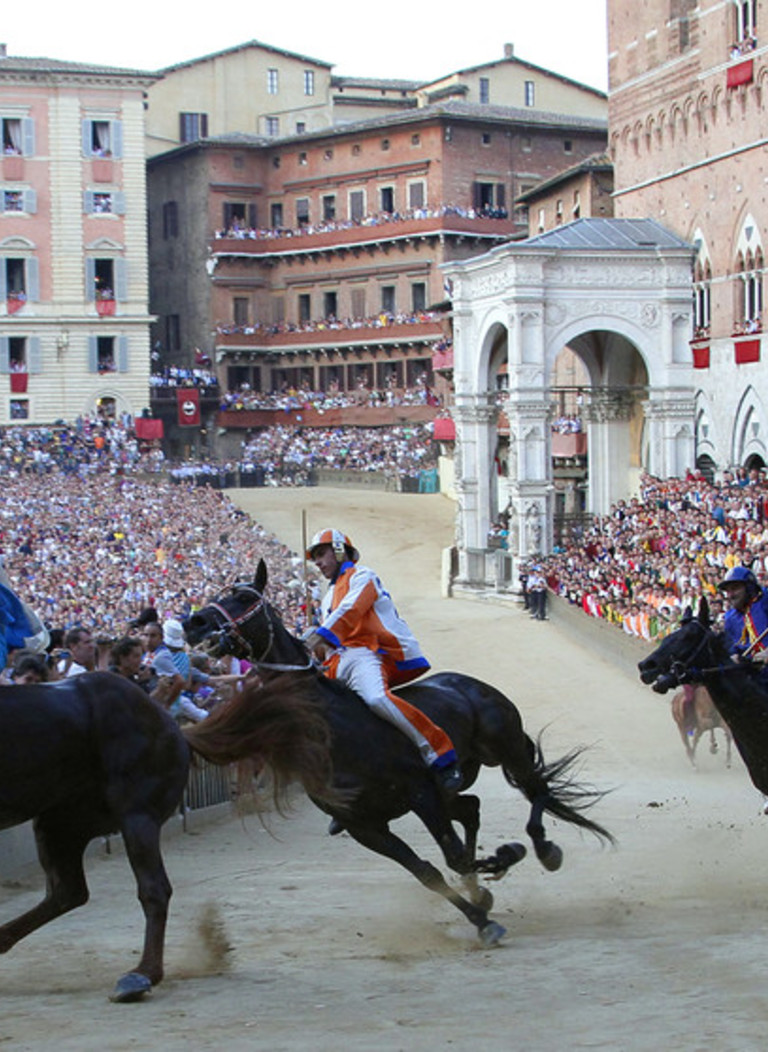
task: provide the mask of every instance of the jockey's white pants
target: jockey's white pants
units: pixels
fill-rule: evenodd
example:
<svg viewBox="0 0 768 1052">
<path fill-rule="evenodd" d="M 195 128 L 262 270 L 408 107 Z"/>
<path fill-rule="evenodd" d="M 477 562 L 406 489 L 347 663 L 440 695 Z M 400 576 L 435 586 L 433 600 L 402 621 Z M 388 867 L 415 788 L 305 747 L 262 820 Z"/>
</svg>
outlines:
<svg viewBox="0 0 768 1052">
<path fill-rule="evenodd" d="M 342 681 L 359 694 L 370 708 L 380 717 L 393 724 L 415 744 L 426 764 L 431 765 L 441 756 L 453 748 L 449 737 L 422 713 L 389 691 L 385 677 L 384 664 L 380 655 L 366 648 L 350 648 L 341 651 L 336 669 L 336 678 Z"/>
</svg>

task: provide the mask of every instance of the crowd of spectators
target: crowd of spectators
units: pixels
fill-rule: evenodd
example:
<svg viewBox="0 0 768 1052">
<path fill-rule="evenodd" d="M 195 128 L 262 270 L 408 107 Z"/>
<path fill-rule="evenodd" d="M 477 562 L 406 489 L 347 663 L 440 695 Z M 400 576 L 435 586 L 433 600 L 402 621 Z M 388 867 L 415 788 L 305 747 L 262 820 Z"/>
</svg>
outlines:
<svg viewBox="0 0 768 1052">
<path fill-rule="evenodd" d="M 341 427 L 327 429 L 286 426 L 275 426 L 263 430 L 244 444 L 238 468 L 242 474 L 258 469 L 264 473 L 266 485 L 307 485 L 317 469 L 384 473 L 395 480 L 403 476 L 418 477 L 422 472 L 436 470 L 437 453 L 431 424 L 390 425 L 385 428 Z"/>
<path fill-rule="evenodd" d="M 615 504 L 608 516 L 595 518 L 591 525 L 543 561 L 548 587 L 592 616 L 602 618 L 629 634 L 653 641 L 670 632 L 684 609 L 706 595 L 717 617 L 724 611 L 717 585 L 731 566 L 749 564 L 761 580 L 768 578 L 768 486 L 764 471 L 739 469 L 736 473 L 725 472 L 721 483 L 709 483 L 698 471 L 682 479 L 660 480 L 644 475 L 638 497 Z"/>
<path fill-rule="evenodd" d="M 337 384 L 330 384 L 328 391 L 312 391 L 307 385 L 298 388 L 288 387 L 280 391 L 260 392 L 253 391 L 248 384 L 243 384 L 238 390 L 225 393 L 221 399 L 220 406 L 221 410 L 247 410 L 270 409 L 289 411 L 312 409 L 323 411 L 331 409 L 363 407 L 384 408 L 402 405 L 440 405 L 440 399 L 428 384 L 426 375 L 422 374 L 411 387 L 398 388 L 394 379 L 382 389 L 370 388 L 363 382 L 351 391 L 341 391 Z"/>
<path fill-rule="evenodd" d="M 443 316 L 440 312 L 425 310 L 406 312 L 381 311 L 374 315 L 358 318 L 349 317 L 341 319 L 331 315 L 320 319 L 295 322 L 288 321 L 274 322 L 264 322 L 256 320 L 246 324 L 236 324 L 232 322 L 217 322 L 216 333 L 226 335 L 232 334 L 253 335 L 260 333 L 267 335 L 280 335 L 294 333 L 313 333 L 326 331 L 349 330 L 368 328 L 384 328 L 395 325 L 413 325 L 424 324 L 441 320 Z"/>
<path fill-rule="evenodd" d="M 329 219 L 314 223 L 306 222 L 294 228 L 282 226 L 271 228 L 256 228 L 248 226 L 242 219 L 235 218 L 229 228 L 215 231 L 214 239 L 258 240 L 292 238 L 339 231 L 354 228 L 374 227 L 399 222 L 455 216 L 472 219 L 481 218 L 505 219 L 509 216 L 506 208 L 487 205 L 479 209 L 450 205 L 442 205 L 434 208 L 426 207 L 390 212 L 380 212 L 355 219 Z"/>
<path fill-rule="evenodd" d="M 125 414 L 114 420 L 80 417 L 72 424 L 66 424 L 62 421 L 55 425 L 34 427 L 14 426 L 0 428 L 0 470 L 5 478 L 33 474 L 40 476 L 56 473 L 81 477 L 97 473 L 128 475 L 137 472 L 157 472 L 164 464 L 164 456 L 157 446 L 139 442 L 136 438 L 131 417 Z"/>
<path fill-rule="evenodd" d="M 149 378 L 150 387 L 161 388 L 193 387 L 204 388 L 218 388 L 218 378 L 210 369 L 198 367 L 189 368 L 172 365 L 152 373 Z"/>
<path fill-rule="evenodd" d="M 4 568 L 19 596 L 33 607 L 51 631 L 86 624 L 97 638 L 115 639 L 123 634 L 142 609 L 153 607 L 161 618 L 183 619 L 223 587 L 251 573 L 262 556 L 270 567 L 270 598 L 281 610 L 289 627 L 300 631 L 306 628 L 301 560 L 233 504 L 222 492 L 205 487 L 180 492 L 161 479 L 152 482 L 103 474 L 80 477 L 58 471 L 56 477 L 14 473 L 5 479 L 3 508 L 0 512 L 0 542 Z M 171 505 L 177 510 L 171 518 L 167 512 Z"/>
</svg>

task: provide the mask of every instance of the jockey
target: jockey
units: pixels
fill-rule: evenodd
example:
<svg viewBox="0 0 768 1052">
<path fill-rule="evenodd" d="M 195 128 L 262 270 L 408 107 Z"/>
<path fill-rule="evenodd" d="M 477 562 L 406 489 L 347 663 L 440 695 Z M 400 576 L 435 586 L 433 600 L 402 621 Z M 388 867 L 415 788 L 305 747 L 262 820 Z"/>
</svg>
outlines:
<svg viewBox="0 0 768 1052">
<path fill-rule="evenodd" d="M 376 714 L 395 725 L 414 743 L 444 789 L 454 791 L 461 787 L 461 776 L 451 739 L 423 713 L 393 693 L 389 688 L 410 682 L 428 669 L 429 665 L 408 626 L 398 614 L 391 597 L 373 570 L 358 564 L 359 553 L 347 536 L 336 529 L 320 530 L 312 539 L 306 553 L 330 584 L 321 604 L 322 624 L 307 637 L 307 645 L 324 664 L 324 670 L 330 678 L 337 678 L 356 691 Z"/>
<path fill-rule="evenodd" d="M 729 606 L 724 619 L 724 635 L 727 648 L 734 657 L 747 659 L 761 664 L 760 681 L 768 686 L 768 606 L 768 591 L 760 586 L 753 571 L 742 565 L 737 565 L 730 570 L 718 587 L 726 596 Z"/>
</svg>

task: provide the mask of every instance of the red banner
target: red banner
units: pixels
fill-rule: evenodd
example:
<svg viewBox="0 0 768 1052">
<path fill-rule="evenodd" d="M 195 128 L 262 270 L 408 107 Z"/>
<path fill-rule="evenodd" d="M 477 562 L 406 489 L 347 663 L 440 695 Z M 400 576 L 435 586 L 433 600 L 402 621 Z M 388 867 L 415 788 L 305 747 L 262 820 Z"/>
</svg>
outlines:
<svg viewBox="0 0 768 1052">
<path fill-rule="evenodd" d="M 200 426 L 201 421 L 200 410 L 200 403 L 199 390 L 196 388 L 181 388 L 177 390 L 177 404 L 178 426 Z"/>
<path fill-rule="evenodd" d="M 692 349 L 694 369 L 708 369 L 710 366 L 710 346 L 708 342 L 705 344 L 693 345 Z"/>
<path fill-rule="evenodd" d="M 751 83 L 753 79 L 753 59 L 749 59 L 727 69 L 727 88 L 731 89 L 741 85 Z"/>
<path fill-rule="evenodd" d="M 753 339 L 749 340 L 735 341 L 735 360 L 736 364 L 740 364 L 751 363 L 760 361 L 760 339 Z"/>
<path fill-rule="evenodd" d="M 136 437 L 141 440 L 150 441 L 164 438 L 164 430 L 162 420 L 153 418 L 139 417 L 135 420 L 134 428 Z"/>
<path fill-rule="evenodd" d="M 10 373 L 10 384 L 11 392 L 17 394 L 26 393 L 28 384 L 28 374 L 25 372 Z"/>
</svg>

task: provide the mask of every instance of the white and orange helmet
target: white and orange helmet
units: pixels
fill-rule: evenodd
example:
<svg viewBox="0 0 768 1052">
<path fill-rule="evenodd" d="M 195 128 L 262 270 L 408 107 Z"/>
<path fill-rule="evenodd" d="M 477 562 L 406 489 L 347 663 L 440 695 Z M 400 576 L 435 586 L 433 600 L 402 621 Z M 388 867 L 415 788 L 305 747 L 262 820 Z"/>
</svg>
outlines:
<svg viewBox="0 0 768 1052">
<path fill-rule="evenodd" d="M 337 561 L 340 563 L 348 559 L 356 563 L 361 556 L 349 537 L 338 530 L 333 528 L 326 528 L 317 532 L 312 538 L 305 553 L 307 559 L 312 559 L 317 548 L 323 545 L 330 545 L 335 553 Z"/>
</svg>

